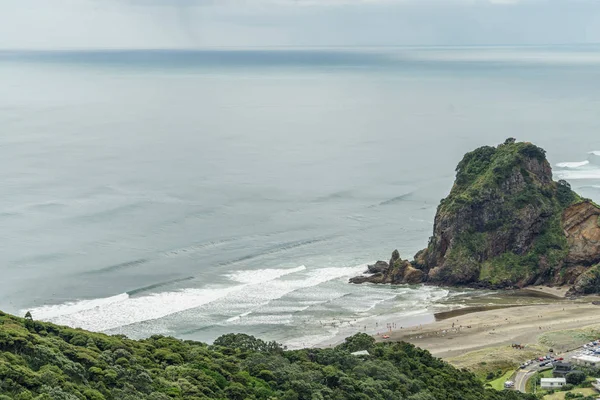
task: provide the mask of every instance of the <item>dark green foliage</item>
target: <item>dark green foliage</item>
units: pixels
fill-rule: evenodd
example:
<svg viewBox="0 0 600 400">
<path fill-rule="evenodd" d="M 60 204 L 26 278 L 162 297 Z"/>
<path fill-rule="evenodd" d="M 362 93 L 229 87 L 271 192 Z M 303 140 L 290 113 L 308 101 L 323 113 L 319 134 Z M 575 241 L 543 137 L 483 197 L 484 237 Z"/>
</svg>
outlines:
<svg viewBox="0 0 600 400">
<path fill-rule="evenodd" d="M 580 384 L 586 380 L 586 374 L 582 371 L 577 370 L 575 371 L 569 372 L 565 377 L 568 384 L 576 385 Z"/>
<path fill-rule="evenodd" d="M 559 180 L 557 187 L 557 198 L 562 207 L 567 207 L 576 201 L 578 197 L 571 189 L 571 185 L 567 181 L 563 180 Z"/>
<path fill-rule="evenodd" d="M 489 146 L 483 146 L 471 152 L 467 153 L 459 163 L 456 168 L 457 175 L 456 176 L 456 183 L 459 185 L 464 185 L 472 182 L 491 165 L 493 155 L 496 153 L 496 148 Z"/>
<path fill-rule="evenodd" d="M 519 172 L 529 187 L 523 194 L 528 200 L 538 196 L 544 189 L 549 190 L 545 195 L 550 197 L 554 197 L 554 189 L 538 187 L 530 175 L 526 167 L 527 160 L 534 159 L 545 163 L 545 150 L 527 142 L 516 142 L 509 139 L 504 143 L 495 148 L 490 146 L 484 146 L 466 154 L 457 166 L 455 185 L 450 194 L 442 203 L 443 208 L 449 211 L 455 210 L 461 205 L 475 204 L 483 200 L 490 191 L 499 189 L 501 184 L 514 174 Z M 528 191 L 539 192 L 539 193 L 527 193 Z M 523 203 L 525 197 L 518 201 Z"/>
<path fill-rule="evenodd" d="M 351 337 L 346 338 L 344 343 L 337 347 L 341 349 L 346 350 L 350 352 L 354 352 L 364 350 L 368 350 L 375 344 L 375 339 L 371 336 L 367 334 L 363 333 L 359 333 Z"/>
<path fill-rule="evenodd" d="M 543 149 L 530 143 L 523 143 L 523 146 L 519 149 L 519 153 L 524 156 L 530 158 L 534 158 L 540 161 L 546 161 L 546 151 Z"/>
<path fill-rule="evenodd" d="M 247 351 L 280 353 L 285 349 L 278 344 L 279 343 L 273 341 L 269 342 L 266 342 L 249 335 L 243 334 L 226 334 L 216 339 L 214 343 L 215 346 L 219 346 L 233 348 Z"/>
<path fill-rule="evenodd" d="M 389 399 L 508 400 L 535 399 L 531 396 L 506 391 L 498 392 L 485 388 L 473 374 L 456 369 L 426 352 L 406 343 L 374 344 L 372 339 L 363 333 L 349 338 L 337 348 L 285 351 L 279 346 L 245 335 L 226 335 L 218 339 L 213 346 L 161 336 L 135 341 L 119 336 L 109 336 L 39 322 L 31 329 L 25 328 L 25 320 L 0 313 L 0 399 L 37 400 L 113 400 L 284 399 L 385 400 Z M 351 356 L 350 350 L 368 349 L 371 355 L 368 359 Z"/>
</svg>

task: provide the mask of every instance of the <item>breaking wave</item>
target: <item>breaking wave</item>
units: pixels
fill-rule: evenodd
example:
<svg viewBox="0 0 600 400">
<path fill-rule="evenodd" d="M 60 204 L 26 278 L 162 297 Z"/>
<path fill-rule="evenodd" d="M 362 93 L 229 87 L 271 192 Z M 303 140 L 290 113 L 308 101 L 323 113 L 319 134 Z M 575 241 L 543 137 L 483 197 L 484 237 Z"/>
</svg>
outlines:
<svg viewBox="0 0 600 400">
<path fill-rule="evenodd" d="M 589 164 L 589 161 L 585 160 L 587 161 L 573 162 L 564 162 L 556 164 L 557 167 L 564 168 L 578 168 Z"/>
<path fill-rule="evenodd" d="M 587 160 L 571 162 L 563 162 L 556 164 L 559 169 L 554 172 L 559 179 L 572 180 L 589 180 L 600 179 L 600 151 L 592 151 L 588 153 Z"/>
<path fill-rule="evenodd" d="M 253 308 L 269 302 L 293 291 L 314 286 L 332 280 L 350 276 L 364 269 L 364 264 L 358 267 L 338 268 L 324 268 L 307 271 L 304 266 L 288 269 L 267 269 L 255 271 L 238 271 L 227 276 L 240 284 L 224 287 L 190 288 L 173 291 L 149 294 L 142 296 L 133 296 L 127 293 L 100 299 L 84 300 L 56 305 L 47 305 L 30 310 L 35 318 L 59 324 L 82 328 L 93 331 L 105 331 L 133 324 L 165 317 L 173 314 L 207 305 L 216 301 L 225 302 L 235 305 L 243 305 L 250 309 L 245 312 L 251 312 Z M 281 280 L 283 276 L 304 273 L 293 280 Z"/>
</svg>

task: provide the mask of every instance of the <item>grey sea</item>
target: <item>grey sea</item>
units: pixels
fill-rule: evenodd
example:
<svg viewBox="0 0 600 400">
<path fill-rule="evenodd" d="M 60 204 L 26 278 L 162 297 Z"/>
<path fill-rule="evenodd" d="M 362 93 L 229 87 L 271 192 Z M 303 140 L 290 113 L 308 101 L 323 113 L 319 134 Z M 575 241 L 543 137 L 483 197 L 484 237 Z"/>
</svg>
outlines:
<svg viewBox="0 0 600 400">
<path fill-rule="evenodd" d="M 557 179 L 567 179 L 579 193 L 600 202 L 600 46 L 558 47 L 431 48 L 317 48 L 182 51 L 114 51 L 0 52 L 0 310 L 20 314 L 30 309 L 35 318 L 92 330 L 138 337 L 161 334 L 209 342 L 226 332 L 245 332 L 294 347 L 318 345 L 357 331 L 377 332 L 387 322 L 405 326 L 430 320 L 434 311 L 447 309 L 471 297 L 492 298 L 495 294 L 443 287 L 350 285 L 347 278 L 364 272 L 367 263 L 388 258 L 396 247 L 405 259 L 426 246 L 437 204 L 451 188 L 455 166 L 464 153 L 482 145 L 495 145 L 510 137 L 533 142 L 546 149 Z"/>
</svg>

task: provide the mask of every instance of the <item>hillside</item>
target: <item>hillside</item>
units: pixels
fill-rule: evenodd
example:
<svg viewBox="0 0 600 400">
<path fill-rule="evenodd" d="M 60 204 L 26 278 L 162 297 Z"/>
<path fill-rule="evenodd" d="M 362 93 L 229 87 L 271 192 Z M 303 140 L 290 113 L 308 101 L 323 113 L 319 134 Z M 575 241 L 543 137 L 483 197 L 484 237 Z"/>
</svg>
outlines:
<svg viewBox="0 0 600 400">
<path fill-rule="evenodd" d="M 534 397 L 508 391 L 500 392 L 488 389 L 469 372 L 456 369 L 425 351 L 406 343 L 373 344 L 374 339 L 365 334 L 357 334 L 336 348 L 286 351 L 274 342 L 268 343 L 243 334 L 230 334 L 217 339 L 214 345 L 157 336 L 139 342 L 120 336 L 110 336 L 14 317 L 0 312 L 0 400 L 78 400 L 261 399 L 301 400 L 318 399 L 339 399 L 478 400 L 507 400 L 530 399 Z M 364 357 L 353 356 L 349 352 L 367 349 L 371 355 Z"/>
<path fill-rule="evenodd" d="M 426 282 L 454 285 L 467 285 L 500 288 L 546 283 L 551 284 L 574 284 L 573 293 L 599 292 L 600 288 L 600 272 L 597 265 L 600 261 L 600 208 L 589 200 L 583 199 L 572 190 L 566 181 L 552 181 L 552 171 L 544 150 L 530 143 L 508 140 L 497 147 L 484 146 L 466 154 L 456 167 L 456 179 L 449 195 L 441 201 L 435 216 L 433 234 L 426 249 L 416 254 L 413 262 L 404 261 L 396 253 L 389 264 L 379 262 L 379 268 L 369 268 L 376 275 L 352 279 L 356 284 L 363 281 L 393 283 L 409 283 Z"/>
</svg>

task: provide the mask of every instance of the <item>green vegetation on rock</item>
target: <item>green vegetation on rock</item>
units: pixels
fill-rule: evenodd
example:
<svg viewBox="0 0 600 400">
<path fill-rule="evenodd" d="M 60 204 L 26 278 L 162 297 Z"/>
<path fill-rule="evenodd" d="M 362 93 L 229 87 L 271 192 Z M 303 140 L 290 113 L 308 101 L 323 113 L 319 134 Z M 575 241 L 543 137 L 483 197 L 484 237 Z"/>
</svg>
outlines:
<svg viewBox="0 0 600 400">
<path fill-rule="evenodd" d="M 426 248 L 418 252 L 412 262 L 401 259 L 395 251 L 389 264 L 381 261 L 368 269 L 374 274 L 368 277 L 362 276 L 350 279 L 354 283 L 412 283 L 427 282 L 446 285 L 468 285 L 477 287 L 500 288 L 520 287 L 536 284 L 574 285 L 570 295 L 600 292 L 593 270 L 583 275 L 586 270 L 600 262 L 600 207 L 575 193 L 567 181 L 553 181 L 551 168 L 544 150 L 533 144 L 510 138 L 496 147 L 485 146 L 467 153 L 457 165 L 455 182 L 448 196 L 440 202 L 435 216 L 433 233 Z"/>
<path fill-rule="evenodd" d="M 348 338 L 345 343 L 334 348 L 287 351 L 272 341 L 268 343 L 247 335 L 233 334 L 222 336 L 212 345 L 159 336 L 137 341 L 120 336 L 111 336 L 34 321 L 31 315 L 23 319 L 0 313 L 0 400 L 81 400 L 266 399 L 297 400 L 334 399 L 479 400 L 507 400 L 532 399 L 536 397 L 508 391 L 498 391 L 484 388 L 483 383 L 470 372 L 458 370 L 427 352 L 406 343 L 375 344 L 370 336 L 361 334 Z M 368 350 L 369 356 L 353 356 L 350 351 Z"/>
<path fill-rule="evenodd" d="M 567 208 L 584 200 L 571 190 L 570 185 L 566 181 L 553 182 L 550 166 L 546 159 L 544 150 L 530 143 L 518 142 L 511 138 L 496 147 L 484 146 L 466 154 L 457 166 L 455 183 L 448 197 L 442 200 L 437 211 L 433 235 L 424 254 L 418 255 L 426 261 L 418 261 L 431 271 L 429 278 L 433 281 L 449 283 L 476 283 L 492 287 L 521 286 L 543 281 L 552 281 L 560 271 L 569 252 L 569 246 L 561 223 L 563 214 Z"/>
</svg>

